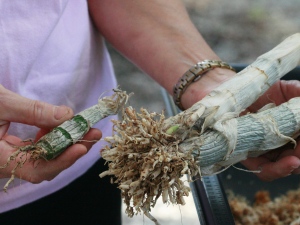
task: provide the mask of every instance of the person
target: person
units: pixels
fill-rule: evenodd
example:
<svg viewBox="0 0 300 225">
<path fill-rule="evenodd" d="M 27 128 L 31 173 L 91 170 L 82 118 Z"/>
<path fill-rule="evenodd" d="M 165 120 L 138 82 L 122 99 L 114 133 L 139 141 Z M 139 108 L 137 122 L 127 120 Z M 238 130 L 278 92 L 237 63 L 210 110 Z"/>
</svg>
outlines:
<svg viewBox="0 0 300 225">
<path fill-rule="evenodd" d="M 155 80 L 171 94 L 178 79 L 195 63 L 208 59 L 219 60 L 219 58 L 209 46 L 191 21 L 183 3 L 179 0 L 149 1 L 123 0 L 82 0 L 40 1 L 36 0 L 20 1 L 11 0 L 0 4 L 1 19 L 0 42 L 0 97 L 1 101 L 0 110 L 0 165 L 4 165 L 9 155 L 16 150 L 15 146 L 28 143 L 20 142 L 36 135 L 37 139 L 78 112 L 96 102 L 100 94 L 117 86 L 113 73 L 112 65 L 103 39 L 111 43 L 121 53 Z M 120 224 L 120 193 L 97 178 L 100 171 L 99 151 L 103 145 L 101 141 L 96 143 L 90 142 L 111 135 L 111 117 L 102 121 L 87 133 L 83 141 L 68 148 L 62 155 L 51 161 L 39 160 L 37 164 L 29 161 L 15 173 L 17 177 L 6 193 L 0 192 L 0 224 L 51 224 L 55 223 L 92 224 Z M 242 163 L 251 170 L 262 169 L 258 176 L 264 180 L 277 179 L 300 171 L 300 147 L 287 149 L 274 160 L 267 155 L 246 160 Z M 201 79 L 190 85 L 182 96 L 181 101 L 183 108 L 189 107 L 219 85 L 235 75 L 233 71 L 223 68 L 216 68 L 206 73 Z M 277 105 L 300 94 L 300 85 L 298 81 L 279 81 L 271 87 L 269 91 L 246 110 L 253 112 L 274 99 Z M 0 185 L 4 185 L 11 175 L 14 164 L 10 163 L 7 167 L 0 169 Z"/>
</svg>

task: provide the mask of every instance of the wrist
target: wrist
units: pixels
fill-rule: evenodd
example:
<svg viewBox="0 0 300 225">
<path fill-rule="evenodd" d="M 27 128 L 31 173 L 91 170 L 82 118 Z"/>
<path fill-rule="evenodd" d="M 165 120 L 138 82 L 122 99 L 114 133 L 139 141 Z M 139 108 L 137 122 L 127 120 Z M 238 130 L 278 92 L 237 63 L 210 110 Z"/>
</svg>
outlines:
<svg viewBox="0 0 300 225">
<path fill-rule="evenodd" d="M 222 61 L 218 60 L 204 60 L 196 64 L 188 69 L 180 78 L 174 87 L 173 92 L 173 96 L 175 104 L 182 110 L 187 108 L 202 98 L 208 93 L 229 78 L 235 74 L 235 70 L 228 64 Z M 230 71 L 234 73 L 232 73 L 224 72 L 225 71 Z"/>
<path fill-rule="evenodd" d="M 213 90 L 219 86 L 221 84 L 235 76 L 236 72 L 233 71 L 229 69 L 223 68 L 215 68 L 207 72 L 198 80 L 190 84 L 186 89 L 182 95 L 180 101 L 181 99 L 181 104 L 185 110 L 200 100 Z"/>
</svg>

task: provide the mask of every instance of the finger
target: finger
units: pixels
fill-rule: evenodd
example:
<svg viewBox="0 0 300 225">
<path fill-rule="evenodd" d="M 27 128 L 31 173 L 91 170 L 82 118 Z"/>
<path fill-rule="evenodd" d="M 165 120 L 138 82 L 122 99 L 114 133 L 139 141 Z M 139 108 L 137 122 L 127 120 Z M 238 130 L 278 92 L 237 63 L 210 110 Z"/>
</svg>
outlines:
<svg viewBox="0 0 300 225">
<path fill-rule="evenodd" d="M 266 158 L 262 157 L 254 158 L 250 158 L 242 162 L 248 169 L 253 170 L 259 170 L 262 171 L 256 175 L 262 180 L 266 181 L 270 181 L 290 175 L 295 169 L 299 168 L 300 164 L 300 159 L 295 156 L 288 156 L 278 160 L 277 162 L 271 162 Z"/>
<path fill-rule="evenodd" d="M 57 176 L 60 172 L 71 166 L 80 158 L 87 153 L 94 143 L 95 143 L 101 138 L 102 134 L 100 130 L 93 128 L 83 137 L 82 143 L 75 144 L 70 147 L 64 152 L 60 156 L 53 160 L 47 161 L 43 159 L 34 162 L 32 161 L 28 161 L 20 168 L 16 171 L 15 175 L 19 178 L 24 179 L 32 183 L 39 183 L 45 180 L 50 180 Z M 9 135 L 5 135 L 2 141 L 0 141 L 1 159 L 0 161 L 2 166 L 6 163 L 7 159 L 12 152 L 16 150 L 16 149 L 7 143 L 19 145 L 22 140 L 14 136 Z M 0 177 L 9 177 L 12 169 L 15 163 L 10 163 L 5 169 L 0 172 Z M 47 131 L 45 130 L 40 130 L 40 135 Z"/>
<path fill-rule="evenodd" d="M 37 126 L 43 128 L 51 128 L 56 126 L 60 124 L 64 121 L 71 118 L 73 114 L 72 110 L 68 107 L 64 106 L 56 106 L 43 102 L 26 98 L 19 95 L 6 89 L 0 85 L 0 98 L 1 102 L 0 109 L 0 113 L 1 119 L 7 121 L 23 123 Z"/>
<path fill-rule="evenodd" d="M 16 177 L 26 180 L 32 183 L 39 183 L 45 180 L 49 181 L 56 177 L 59 173 L 73 165 L 76 161 L 87 153 L 87 149 L 84 145 L 78 144 L 74 144 L 65 151 L 58 157 L 52 160 L 48 161 L 42 159 L 35 161 L 28 161 L 20 168 L 16 172 Z"/>
<path fill-rule="evenodd" d="M 27 144 L 29 144 L 23 141 L 19 138 L 15 136 L 11 135 L 6 135 L 1 139 L 3 140 L 9 144 L 15 146 L 22 146 Z"/>
<path fill-rule="evenodd" d="M 260 109 L 266 105 L 270 103 L 275 103 L 273 104 L 278 105 L 278 102 L 286 102 L 285 97 L 282 96 L 281 86 L 280 82 L 282 81 L 279 81 L 274 84 L 261 96 L 250 106 L 248 107 L 246 111 L 249 112 L 256 112 Z"/>
<path fill-rule="evenodd" d="M 86 147 L 84 145 L 78 144 L 74 144 L 65 151 L 58 157 L 53 160 L 48 162 L 48 163 L 51 162 L 51 164 L 47 166 L 52 169 L 53 169 L 52 174 L 54 174 L 50 179 L 54 178 L 57 174 L 73 165 L 77 160 L 83 156 L 88 152 Z"/>
<path fill-rule="evenodd" d="M 99 130 L 95 128 L 91 128 L 87 134 L 82 138 L 82 141 L 77 142 L 85 146 L 87 149 L 88 150 L 98 141 L 100 140 L 102 136 L 102 132 Z"/>
<path fill-rule="evenodd" d="M 272 103 L 276 104 L 274 105 L 279 105 L 291 99 L 292 98 L 300 96 L 300 81 L 296 80 L 292 80 L 288 81 L 281 80 L 276 82 L 273 86 L 268 89 L 265 94 L 258 98 L 256 102 L 248 108 L 245 112 L 255 112 L 257 111 L 267 104 Z"/>
<path fill-rule="evenodd" d="M 57 158 L 53 160 L 55 164 L 60 164 L 55 166 L 58 170 L 63 170 L 71 166 L 74 162 L 87 153 L 90 148 L 101 138 L 102 134 L 100 130 L 93 128 L 83 137 L 84 141 L 80 141 L 80 143 L 75 144 L 71 146 Z"/>
<path fill-rule="evenodd" d="M 102 136 L 102 132 L 99 130 L 95 128 L 91 128 L 88 132 L 82 139 L 83 140 L 77 142 L 80 143 L 86 146 L 88 149 L 92 147 L 92 145 L 98 141 L 99 141 Z M 35 140 L 36 143 L 42 136 L 43 136 L 52 131 L 49 129 L 40 129 L 37 133 Z"/>
<path fill-rule="evenodd" d="M 285 100 L 287 101 L 291 99 L 291 98 L 298 97 L 300 96 L 300 81 L 296 80 L 292 80 L 286 81 L 282 80 L 280 83 L 280 87 L 281 91 L 283 94 Z"/>
<path fill-rule="evenodd" d="M 100 130 L 93 128 L 83 137 L 83 140 L 78 143 L 71 146 L 55 159 L 48 161 L 42 160 L 44 159 L 36 161 L 33 166 L 36 170 L 32 172 L 28 178 L 29 181 L 33 183 L 38 183 L 44 180 L 51 180 L 56 176 L 62 171 L 73 165 L 78 159 L 85 155 L 92 146 L 101 138 L 102 134 Z"/>
</svg>

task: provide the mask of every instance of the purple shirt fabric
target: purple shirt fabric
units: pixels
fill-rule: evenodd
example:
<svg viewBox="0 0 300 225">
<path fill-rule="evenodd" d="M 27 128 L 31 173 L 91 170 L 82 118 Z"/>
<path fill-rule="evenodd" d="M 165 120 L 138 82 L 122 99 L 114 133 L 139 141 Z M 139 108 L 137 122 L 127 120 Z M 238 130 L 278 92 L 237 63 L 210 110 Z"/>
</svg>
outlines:
<svg viewBox="0 0 300 225">
<path fill-rule="evenodd" d="M 23 1 L 11 0 L 0 2 L 0 83 L 6 88 L 26 97 L 43 101 L 53 104 L 70 106 L 76 113 L 96 103 L 101 94 L 110 95 L 112 88 L 116 87 L 116 82 L 110 58 L 101 35 L 94 28 L 89 16 L 86 0 L 29 0 Z M 36 200 L 60 189 L 87 171 L 100 157 L 100 150 L 105 143 L 103 140 L 94 145 L 88 154 L 78 160 L 74 165 L 60 173 L 57 177 L 50 181 L 45 181 L 39 184 L 32 184 L 20 179 L 15 179 L 5 194 L 1 189 L 8 179 L 0 179 L 0 213 L 16 208 Z M 37 127 L 12 123 L 8 133 L 19 137 L 23 139 L 34 138 L 37 131 Z M 103 133 L 103 137 L 112 135 L 112 116 L 99 122 L 95 127 L 100 129 Z"/>
</svg>

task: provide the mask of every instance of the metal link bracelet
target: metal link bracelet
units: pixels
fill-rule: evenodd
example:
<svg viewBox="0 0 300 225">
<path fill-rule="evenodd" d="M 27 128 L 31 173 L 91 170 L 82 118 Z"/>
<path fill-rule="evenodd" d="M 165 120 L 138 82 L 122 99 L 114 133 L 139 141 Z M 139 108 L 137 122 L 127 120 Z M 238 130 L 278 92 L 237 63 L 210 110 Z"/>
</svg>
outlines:
<svg viewBox="0 0 300 225">
<path fill-rule="evenodd" d="M 176 105 L 182 110 L 184 110 L 184 109 L 181 103 L 181 98 L 183 94 L 189 85 L 194 82 L 198 80 L 207 72 L 215 68 L 222 68 L 229 69 L 233 71 L 236 71 L 230 65 L 224 62 L 215 60 L 205 60 L 203 61 L 198 63 L 192 67 L 186 72 L 183 75 L 178 81 L 174 87 L 173 90 L 173 98 Z"/>
</svg>

